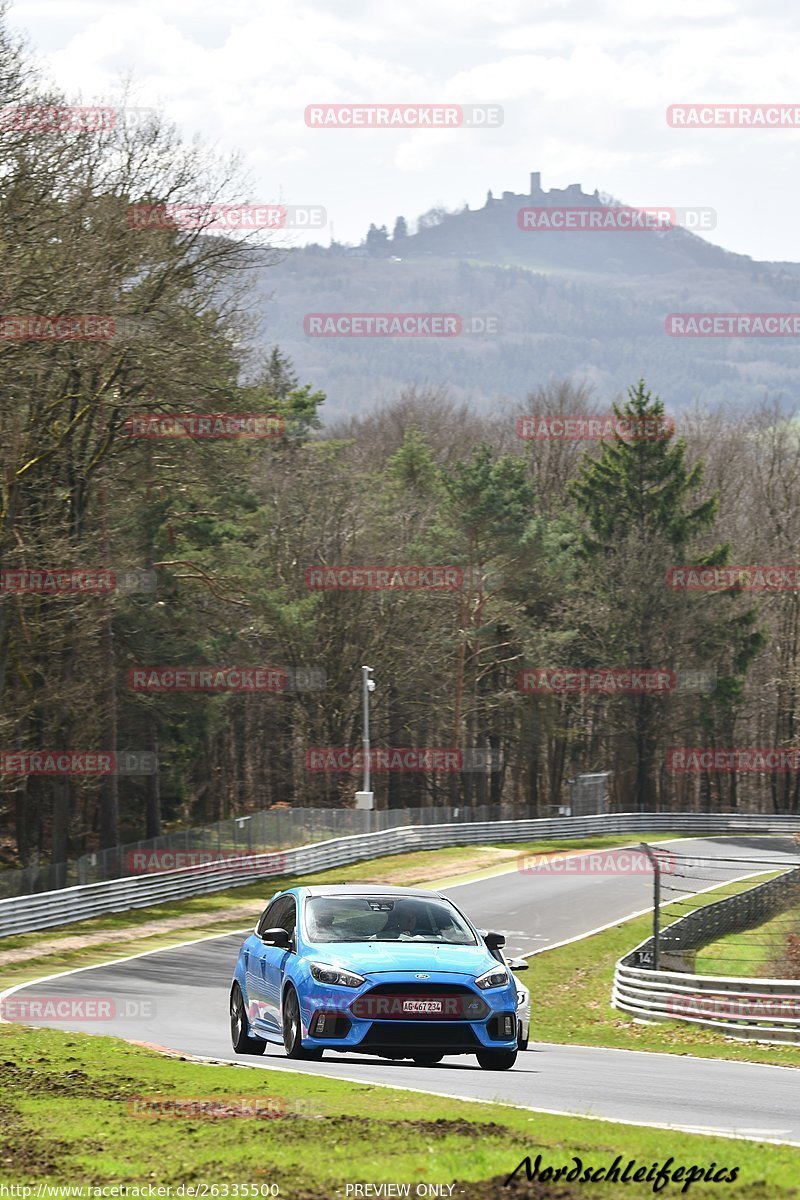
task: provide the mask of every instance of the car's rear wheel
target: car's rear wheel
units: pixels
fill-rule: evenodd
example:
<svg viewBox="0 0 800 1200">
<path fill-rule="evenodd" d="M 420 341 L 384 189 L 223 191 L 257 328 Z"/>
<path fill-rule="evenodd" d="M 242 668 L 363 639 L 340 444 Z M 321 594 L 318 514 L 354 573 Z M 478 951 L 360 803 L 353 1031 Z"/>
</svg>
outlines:
<svg viewBox="0 0 800 1200">
<path fill-rule="evenodd" d="M 517 1049 L 509 1050 L 493 1050 L 486 1049 L 477 1052 L 476 1056 L 479 1064 L 483 1069 L 490 1070 L 505 1070 L 510 1069 L 514 1065 L 517 1055 Z"/>
<path fill-rule="evenodd" d="M 420 1066 L 432 1066 L 438 1064 L 444 1056 L 444 1054 L 426 1053 L 424 1054 L 417 1054 L 413 1056 L 414 1064 Z"/>
<path fill-rule="evenodd" d="M 231 990 L 230 1001 L 231 1038 L 234 1051 L 240 1054 L 262 1055 L 266 1047 L 266 1041 L 249 1036 L 243 996 L 239 984 L 235 982 Z"/>
<path fill-rule="evenodd" d="M 301 1038 L 301 1021 L 299 1001 L 295 989 L 289 985 L 284 996 L 282 1021 L 283 1039 L 287 1057 L 294 1059 L 313 1061 L 318 1061 L 323 1058 L 323 1049 L 303 1049 Z"/>
</svg>

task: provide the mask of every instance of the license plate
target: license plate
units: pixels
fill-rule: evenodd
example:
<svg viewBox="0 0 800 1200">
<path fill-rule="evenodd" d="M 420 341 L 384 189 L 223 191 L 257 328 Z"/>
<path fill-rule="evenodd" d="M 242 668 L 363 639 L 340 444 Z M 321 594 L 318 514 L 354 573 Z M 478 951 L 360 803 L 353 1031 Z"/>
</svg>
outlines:
<svg viewBox="0 0 800 1200">
<path fill-rule="evenodd" d="M 442 1002 L 439 1000 L 404 1000 L 402 1010 L 404 1013 L 439 1014 L 442 1012 Z"/>
</svg>

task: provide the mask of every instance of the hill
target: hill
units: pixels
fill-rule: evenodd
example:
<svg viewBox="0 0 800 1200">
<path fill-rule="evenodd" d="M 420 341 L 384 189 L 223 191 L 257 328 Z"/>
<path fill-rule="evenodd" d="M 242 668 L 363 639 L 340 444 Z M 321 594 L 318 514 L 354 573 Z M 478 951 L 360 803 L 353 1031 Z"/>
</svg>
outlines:
<svg viewBox="0 0 800 1200">
<path fill-rule="evenodd" d="M 728 252 L 680 226 L 630 231 L 521 229 L 520 211 L 582 210 L 603 215 L 619 207 L 610 197 L 585 193 L 579 184 L 544 192 L 535 173 L 528 193 L 490 196 L 482 209 L 425 213 L 411 234 L 398 222 L 393 235 L 373 225 L 361 246 L 312 246 L 289 252 L 265 273 L 253 301 L 266 320 L 266 341 L 279 343 L 293 358 L 301 378 L 328 392 L 327 417 L 356 412 L 410 385 L 444 386 L 482 411 L 493 409 L 501 397 L 522 398 L 537 385 L 559 378 L 592 384 L 599 403 L 607 403 L 642 375 L 674 410 L 698 401 L 714 404 L 725 399 L 742 408 L 767 393 L 800 399 L 800 364 L 793 339 L 672 338 L 664 330 L 668 312 L 794 311 L 800 303 L 800 265 L 791 263 L 766 263 Z M 304 331 L 305 316 L 318 313 L 454 313 L 466 318 L 481 317 L 490 332 L 444 337 L 314 337 Z"/>
</svg>

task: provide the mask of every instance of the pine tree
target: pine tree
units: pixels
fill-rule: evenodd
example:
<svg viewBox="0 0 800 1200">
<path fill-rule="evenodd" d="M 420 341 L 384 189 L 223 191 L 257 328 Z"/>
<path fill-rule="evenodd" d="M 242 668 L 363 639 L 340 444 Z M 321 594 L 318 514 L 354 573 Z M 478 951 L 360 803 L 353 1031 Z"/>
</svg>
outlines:
<svg viewBox="0 0 800 1200">
<path fill-rule="evenodd" d="M 298 386 L 298 378 L 293 368 L 292 362 L 276 345 L 272 350 L 261 380 L 262 385 L 270 397 L 284 402 Z"/>
<path fill-rule="evenodd" d="M 703 463 L 688 466 L 684 438 L 676 438 L 665 417 L 663 403 L 640 382 L 629 391 L 626 403 L 612 406 L 616 419 L 629 424 L 627 433 L 615 432 L 597 457 L 585 456 L 571 491 L 583 521 L 581 556 L 591 568 L 582 590 L 587 601 L 581 643 L 586 666 L 676 669 L 699 666 L 719 676 L 717 701 L 709 701 L 695 723 L 702 726 L 714 712 L 730 734 L 743 674 L 763 643 L 755 609 L 742 610 L 737 592 L 689 594 L 671 590 L 666 581 L 670 566 L 722 566 L 728 562 L 729 545 L 722 542 L 702 551 L 699 544 L 712 533 L 719 505 L 717 496 L 697 497 L 703 482 Z M 617 790 L 629 794 L 639 811 L 655 809 L 658 748 L 670 712 L 664 696 L 644 693 L 605 703 L 617 713 L 618 757 L 624 765 L 627 745 L 632 745 L 632 761 L 623 766 L 623 776 L 633 775 L 629 791 L 624 778 Z"/>
<path fill-rule="evenodd" d="M 655 536 L 662 537 L 675 553 L 684 552 L 694 539 L 712 526 L 717 515 L 719 504 L 717 497 L 710 497 L 688 508 L 684 504 L 701 486 L 704 468 L 700 462 L 690 469 L 685 462 L 686 444 L 682 438 L 673 441 L 661 400 L 650 393 L 641 380 L 636 387 L 630 389 L 625 406 L 613 405 L 614 416 L 621 422 L 629 422 L 633 436 L 629 439 L 616 433 L 612 441 L 604 443 L 599 459 L 585 458 L 572 492 L 590 527 L 583 540 L 586 554 L 593 555 L 618 545 L 620 539 L 635 530 L 640 537 Z M 720 545 L 702 559 L 702 563 L 717 564 L 725 562 L 728 547 Z"/>
</svg>

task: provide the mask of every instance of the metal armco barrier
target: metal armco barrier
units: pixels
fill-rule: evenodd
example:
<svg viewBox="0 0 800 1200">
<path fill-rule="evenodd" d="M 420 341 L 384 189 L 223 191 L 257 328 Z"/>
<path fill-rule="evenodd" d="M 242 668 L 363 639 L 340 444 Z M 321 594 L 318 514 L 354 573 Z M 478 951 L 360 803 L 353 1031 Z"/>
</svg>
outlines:
<svg viewBox="0 0 800 1200">
<path fill-rule="evenodd" d="M 223 857 L 253 856 L 324 841 L 405 826 L 488 820 L 516 820 L 559 815 L 555 812 L 534 813 L 519 805 L 483 805 L 467 808 L 463 805 L 425 808 L 369 810 L 334 808 L 297 808 L 260 810 L 199 827 L 192 827 L 117 846 L 85 853 L 75 861 L 39 864 L 0 870 L 0 899 L 86 885 L 160 870 L 179 869 Z M 138 863 L 161 860 L 161 865 L 142 870 Z"/>
<path fill-rule="evenodd" d="M 626 966 L 622 959 L 616 966 L 612 1000 L 613 1006 L 644 1021 L 680 1020 L 715 1030 L 729 1037 L 759 1041 L 800 1043 L 800 981 L 745 978 L 700 976 L 672 971 L 656 971 Z"/>
<path fill-rule="evenodd" d="M 466 845 L 571 838 L 586 836 L 668 832 L 693 835 L 782 834 L 800 831 L 800 817 L 751 814 L 711 814 L 639 813 L 504 821 L 463 822 L 424 826 L 409 826 L 331 840 L 271 853 L 136 877 L 130 877 L 7 899 L 0 902 L 0 937 L 74 923 L 90 918 L 214 892 L 282 876 L 297 876 L 393 854 Z"/>
</svg>

